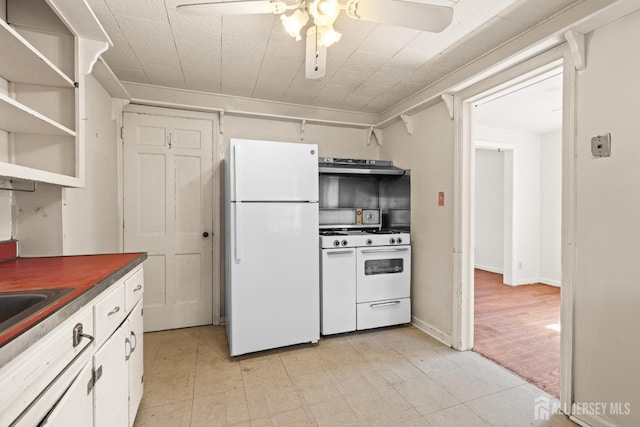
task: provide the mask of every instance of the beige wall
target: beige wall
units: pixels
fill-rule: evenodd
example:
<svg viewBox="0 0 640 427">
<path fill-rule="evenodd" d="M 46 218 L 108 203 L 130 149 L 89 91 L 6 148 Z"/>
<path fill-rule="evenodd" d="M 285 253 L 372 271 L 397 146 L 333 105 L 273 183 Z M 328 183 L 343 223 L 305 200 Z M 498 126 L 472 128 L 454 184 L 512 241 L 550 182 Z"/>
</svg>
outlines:
<svg viewBox="0 0 640 427">
<path fill-rule="evenodd" d="M 396 165 L 411 170 L 412 224 L 412 313 L 417 326 L 437 334 L 441 332 L 450 337 L 452 331 L 453 235 L 453 211 L 452 207 L 454 134 L 454 122 L 449 118 L 445 105 L 441 103 L 413 116 L 414 124 L 413 135 L 408 135 L 404 123 L 398 122 L 384 129 L 380 158 L 393 160 Z M 445 206 L 441 207 L 437 204 L 439 191 L 445 191 Z"/>
<path fill-rule="evenodd" d="M 640 370 L 637 365 L 637 356 L 640 352 L 635 330 L 640 323 L 640 288 L 637 269 L 640 208 L 640 147 L 638 143 L 637 106 L 640 95 L 640 50 L 630 40 L 640 40 L 640 11 L 596 31 L 587 38 L 587 69 L 578 73 L 577 96 L 577 255 L 575 291 L 574 380 L 574 401 L 585 403 L 618 403 L 630 403 L 631 414 L 578 415 L 578 417 L 599 426 L 603 418 L 618 426 L 640 426 Z M 385 129 L 380 158 L 392 158 L 400 166 L 412 169 L 413 315 L 418 326 L 450 334 L 453 309 L 452 303 L 453 269 L 451 252 L 453 237 L 451 194 L 453 182 L 453 125 L 441 104 L 414 115 L 414 134 L 410 137 L 401 121 Z M 612 132 L 613 153 L 611 158 L 595 160 L 590 157 L 590 137 Z M 448 195 L 444 209 L 436 206 L 437 192 L 443 190 Z"/>
<path fill-rule="evenodd" d="M 19 251 L 21 256 L 49 256 L 67 254 L 80 254 L 118 252 L 118 237 L 120 230 L 118 226 L 116 143 L 116 134 L 115 123 L 111 118 L 111 98 L 92 76 L 88 76 L 85 81 L 87 98 L 86 111 L 86 187 L 81 189 L 62 189 L 61 187 L 41 184 L 35 193 L 14 192 L 16 237 L 19 241 Z"/>
<path fill-rule="evenodd" d="M 33 193 L 27 192 L 13 192 L 13 198 L 15 214 L 14 218 L 15 224 L 15 237 L 18 241 L 18 249 L 20 256 L 28 257 L 39 256 L 53 256 L 62 255 L 62 210 L 61 187 L 47 184 L 38 184 L 37 190 Z"/>
<path fill-rule="evenodd" d="M 91 75 L 85 79 L 85 89 L 87 94 L 86 111 L 85 146 L 87 162 L 85 189 L 64 189 L 63 220 L 64 239 L 63 250 L 65 255 L 96 253 L 112 253 L 120 251 L 119 240 L 118 183 L 116 122 L 111 119 L 111 97 Z"/>
<path fill-rule="evenodd" d="M 577 88 L 577 233 L 576 237 L 577 257 L 575 287 L 575 339 L 574 360 L 575 400 L 579 402 L 631 402 L 631 415 L 607 415 L 616 426 L 640 426 L 640 404 L 638 356 L 640 352 L 637 329 L 640 324 L 640 287 L 638 268 L 640 233 L 640 151 L 638 119 L 640 92 L 640 52 L 637 41 L 640 37 L 640 11 L 596 31 L 587 38 L 587 69 L 578 73 Z M 612 157 L 603 159 L 591 159 L 590 138 L 608 132 L 612 134 Z"/>
</svg>

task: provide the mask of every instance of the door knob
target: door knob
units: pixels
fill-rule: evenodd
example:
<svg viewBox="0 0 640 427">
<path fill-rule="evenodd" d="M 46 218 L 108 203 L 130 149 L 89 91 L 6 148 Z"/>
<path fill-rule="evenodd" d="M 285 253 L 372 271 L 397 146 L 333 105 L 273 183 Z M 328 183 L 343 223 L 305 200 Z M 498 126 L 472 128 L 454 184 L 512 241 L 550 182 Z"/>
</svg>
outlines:
<svg viewBox="0 0 640 427">
<path fill-rule="evenodd" d="M 207 232 L 205 232 L 201 235 L 205 238 L 207 238 L 209 235 L 209 233 Z"/>
</svg>

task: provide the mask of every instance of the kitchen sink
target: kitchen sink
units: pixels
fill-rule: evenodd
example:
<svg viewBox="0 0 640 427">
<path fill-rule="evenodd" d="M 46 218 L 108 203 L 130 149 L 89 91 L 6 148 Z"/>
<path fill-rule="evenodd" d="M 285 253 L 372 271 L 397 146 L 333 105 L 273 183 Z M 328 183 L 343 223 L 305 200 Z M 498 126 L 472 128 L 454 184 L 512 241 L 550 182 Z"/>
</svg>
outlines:
<svg viewBox="0 0 640 427">
<path fill-rule="evenodd" d="M 30 316 L 51 305 L 75 290 L 72 288 L 62 288 L 60 289 L 50 289 L 26 291 L 20 291 L 0 292 L 0 334 L 11 328 Z"/>
</svg>

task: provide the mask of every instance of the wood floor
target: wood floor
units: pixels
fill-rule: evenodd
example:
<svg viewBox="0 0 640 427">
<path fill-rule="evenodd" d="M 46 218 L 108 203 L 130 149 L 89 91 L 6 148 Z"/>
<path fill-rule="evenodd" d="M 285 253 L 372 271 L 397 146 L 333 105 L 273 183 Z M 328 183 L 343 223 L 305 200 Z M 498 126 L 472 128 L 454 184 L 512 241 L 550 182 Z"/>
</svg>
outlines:
<svg viewBox="0 0 640 427">
<path fill-rule="evenodd" d="M 560 364 L 560 333 L 546 326 L 560 324 L 560 288 L 541 284 L 510 286 L 503 284 L 502 275 L 475 269 L 475 321 L 474 350 L 524 378 L 554 396 L 558 397 L 560 388 L 559 368 Z"/>
</svg>

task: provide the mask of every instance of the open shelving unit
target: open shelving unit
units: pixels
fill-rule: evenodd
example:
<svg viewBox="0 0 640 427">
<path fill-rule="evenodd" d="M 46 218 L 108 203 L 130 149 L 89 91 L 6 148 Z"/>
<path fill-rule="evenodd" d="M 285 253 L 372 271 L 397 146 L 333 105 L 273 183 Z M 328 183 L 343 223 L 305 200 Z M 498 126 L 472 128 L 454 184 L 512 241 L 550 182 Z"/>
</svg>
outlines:
<svg viewBox="0 0 640 427">
<path fill-rule="evenodd" d="M 0 94 L 0 128 L 8 132 L 17 133 L 28 133 L 44 135 L 70 136 L 75 137 L 76 132 L 66 127 L 5 95 Z"/>
<path fill-rule="evenodd" d="M 83 187 L 85 163 L 84 154 L 84 96 L 84 79 L 100 56 L 111 45 L 111 41 L 85 0 L 7 0 L 6 19 L 0 19 L 0 70 L 1 86 L 8 89 L 0 91 L 0 130 L 5 133 L 9 152 L 0 157 L 9 159 L 0 162 L 0 179 L 17 179 L 41 182 L 69 187 Z"/>
</svg>

